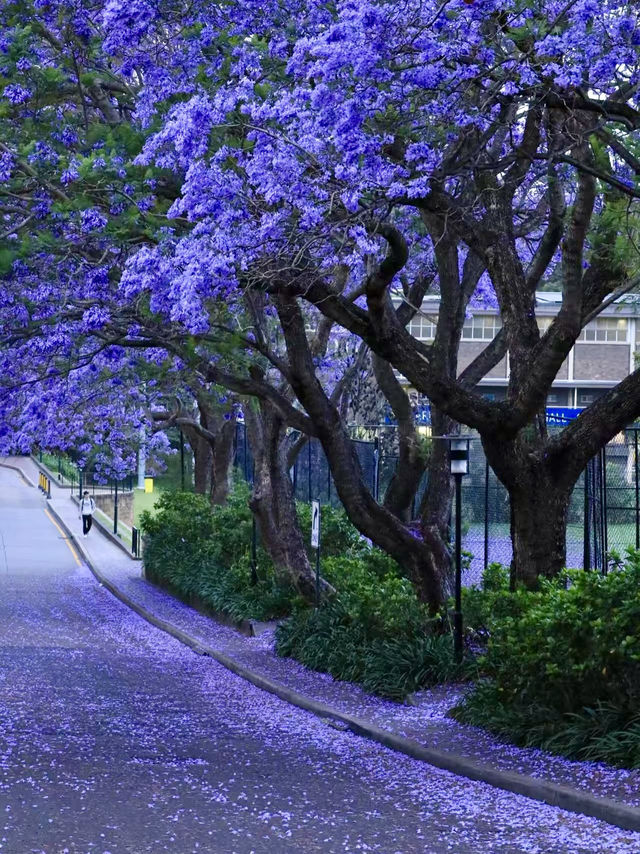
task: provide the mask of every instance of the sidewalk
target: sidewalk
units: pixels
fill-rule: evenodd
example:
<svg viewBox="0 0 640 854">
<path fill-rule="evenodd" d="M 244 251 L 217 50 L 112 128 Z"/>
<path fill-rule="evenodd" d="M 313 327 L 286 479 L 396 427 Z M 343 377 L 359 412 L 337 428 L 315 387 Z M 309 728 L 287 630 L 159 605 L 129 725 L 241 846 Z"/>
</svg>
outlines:
<svg viewBox="0 0 640 854">
<path fill-rule="evenodd" d="M 52 484 L 52 500 L 46 502 L 73 535 L 78 549 L 117 596 L 203 654 L 210 654 L 246 678 L 289 701 L 334 720 L 363 735 L 448 770 L 578 812 L 583 812 L 624 827 L 640 829 L 640 771 L 617 770 L 601 763 L 571 761 L 532 749 L 521 749 L 498 741 L 483 731 L 448 719 L 447 711 L 461 698 L 462 686 L 443 686 L 415 695 L 415 705 L 402 705 L 370 696 L 356 685 L 335 681 L 330 676 L 308 670 L 293 660 L 278 658 L 273 651 L 274 640 L 272 630 L 251 639 L 199 613 L 146 581 L 141 574 L 141 562 L 133 560 L 95 529 L 87 538 L 81 537 L 76 505 L 70 500 L 69 492 Z M 0 461 L 19 468 L 35 483 L 38 469 L 28 457 Z"/>
</svg>

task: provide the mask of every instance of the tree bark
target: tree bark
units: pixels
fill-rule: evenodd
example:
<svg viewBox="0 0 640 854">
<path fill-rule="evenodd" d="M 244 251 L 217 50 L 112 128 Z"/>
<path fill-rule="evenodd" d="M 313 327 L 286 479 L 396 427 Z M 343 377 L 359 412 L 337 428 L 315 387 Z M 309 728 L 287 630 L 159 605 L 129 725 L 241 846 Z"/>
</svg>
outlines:
<svg viewBox="0 0 640 854">
<path fill-rule="evenodd" d="M 511 585 L 523 584 L 530 589 L 536 589 L 540 577 L 553 578 L 566 566 L 566 527 L 571 491 L 557 486 L 550 477 L 537 477 L 533 482 L 521 483 L 510 491 L 511 511 L 511 533 L 513 552 L 511 568 Z"/>
<path fill-rule="evenodd" d="M 510 501 L 510 520 L 512 547 L 511 580 L 512 588 L 521 583 L 531 589 L 537 588 L 539 577 L 552 578 L 566 566 L 566 525 L 571 494 L 581 469 L 567 452 L 552 453 L 553 440 L 548 438 L 544 421 L 542 417 L 518 435 L 515 441 L 504 441 L 494 438 L 483 437 L 483 445 L 489 461 L 497 476 L 508 490 Z"/>
<path fill-rule="evenodd" d="M 182 429 L 192 450 L 194 457 L 194 491 L 198 494 L 207 495 L 209 490 L 212 456 L 212 450 L 211 445 L 207 439 L 197 433 L 195 429 L 184 425 Z"/>
<path fill-rule="evenodd" d="M 272 560 L 278 576 L 297 590 L 304 599 L 310 602 L 315 599 L 315 572 L 310 563 L 298 521 L 292 484 L 290 479 L 287 458 L 286 425 L 280 416 L 268 402 L 260 402 L 258 411 L 245 407 L 245 418 L 250 446 L 255 463 L 253 488 L 249 505 L 258 522 L 262 543 Z M 325 581 L 321 579 L 320 594 L 322 599 L 332 594 L 333 588 Z"/>
<path fill-rule="evenodd" d="M 231 488 L 233 463 L 234 442 L 236 431 L 236 417 L 234 413 L 228 420 L 223 420 L 217 432 L 217 437 L 212 447 L 211 466 L 211 502 L 215 505 L 222 505 L 226 504 Z"/>
<path fill-rule="evenodd" d="M 452 556 L 449 545 L 449 528 L 453 495 L 453 485 L 450 471 L 449 452 L 449 444 L 447 439 L 442 438 L 433 440 L 427 469 L 428 475 L 427 486 L 421 502 L 420 513 L 425 541 L 430 545 L 441 572 L 446 573 L 451 587 Z M 458 424 L 432 405 L 431 410 L 432 431 L 437 436 L 447 436 L 459 430 Z"/>
</svg>

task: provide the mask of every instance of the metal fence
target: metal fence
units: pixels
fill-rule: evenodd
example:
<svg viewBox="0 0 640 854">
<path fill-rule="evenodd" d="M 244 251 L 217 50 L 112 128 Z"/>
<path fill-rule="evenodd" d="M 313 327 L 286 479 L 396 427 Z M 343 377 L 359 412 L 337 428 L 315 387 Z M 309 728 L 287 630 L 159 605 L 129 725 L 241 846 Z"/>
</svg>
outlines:
<svg viewBox="0 0 640 854">
<path fill-rule="evenodd" d="M 639 427 L 635 426 L 620 434 L 591 461 L 576 483 L 569 508 L 567 531 L 567 565 L 574 568 L 591 568 L 606 571 L 612 551 L 623 552 L 626 547 L 640 547 L 640 530 Z M 508 493 L 488 464 L 479 439 L 474 437 L 470 441 L 469 474 L 463 479 L 462 492 L 463 549 L 470 554 L 467 583 L 478 580 L 484 568 L 492 562 L 507 564 L 511 561 L 510 512 Z M 397 465 L 397 450 L 394 427 L 385 426 L 359 430 L 359 438 L 352 439 L 361 466 L 365 482 L 375 499 L 382 500 Z M 293 466 L 291 473 L 296 498 L 301 501 L 319 500 L 322 504 L 341 505 L 322 446 L 318 440 L 311 439 L 304 445 Z M 236 425 L 235 464 L 248 482 L 252 481 L 253 463 L 243 424 Z M 422 480 L 415 501 L 417 507 L 426 487 L 426 478 Z"/>
</svg>

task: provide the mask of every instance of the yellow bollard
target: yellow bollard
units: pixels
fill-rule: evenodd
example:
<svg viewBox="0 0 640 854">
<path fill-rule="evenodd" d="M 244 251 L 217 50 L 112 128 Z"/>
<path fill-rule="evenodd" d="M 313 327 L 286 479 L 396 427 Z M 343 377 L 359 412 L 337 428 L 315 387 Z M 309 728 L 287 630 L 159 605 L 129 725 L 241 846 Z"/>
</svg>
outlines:
<svg viewBox="0 0 640 854">
<path fill-rule="evenodd" d="M 154 480 L 153 477 L 145 477 L 144 482 L 144 489 L 145 493 L 153 493 Z"/>
</svg>

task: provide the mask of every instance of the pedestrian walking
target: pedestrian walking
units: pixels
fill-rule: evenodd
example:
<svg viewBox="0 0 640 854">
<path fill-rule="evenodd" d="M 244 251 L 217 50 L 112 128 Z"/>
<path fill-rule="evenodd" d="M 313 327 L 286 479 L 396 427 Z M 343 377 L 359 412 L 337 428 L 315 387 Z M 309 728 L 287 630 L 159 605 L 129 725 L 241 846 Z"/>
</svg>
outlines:
<svg viewBox="0 0 640 854">
<path fill-rule="evenodd" d="M 82 518 L 83 528 L 83 536 L 87 537 L 92 525 L 92 516 L 95 510 L 95 502 L 93 498 L 89 496 L 88 490 L 85 490 L 79 506 L 79 518 Z"/>
</svg>

